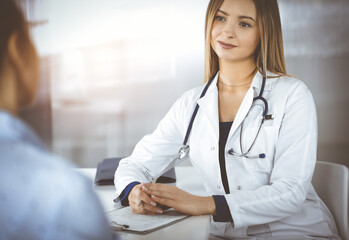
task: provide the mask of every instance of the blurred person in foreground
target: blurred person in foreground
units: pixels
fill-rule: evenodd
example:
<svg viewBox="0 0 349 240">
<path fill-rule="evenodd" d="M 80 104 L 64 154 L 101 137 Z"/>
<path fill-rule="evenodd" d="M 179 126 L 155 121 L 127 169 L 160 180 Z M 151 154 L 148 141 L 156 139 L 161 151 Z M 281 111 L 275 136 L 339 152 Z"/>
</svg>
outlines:
<svg viewBox="0 0 349 240">
<path fill-rule="evenodd" d="M 0 7 L 0 239 L 4 240 L 11 239 L 70 239 L 112 239 L 112 233 L 103 212 L 102 206 L 93 191 L 91 183 L 72 169 L 72 165 L 47 151 L 35 133 L 23 122 L 17 116 L 20 110 L 30 104 L 35 97 L 38 84 L 38 57 L 30 36 L 27 23 L 21 11 L 13 0 L 0 0 Z"/>
</svg>

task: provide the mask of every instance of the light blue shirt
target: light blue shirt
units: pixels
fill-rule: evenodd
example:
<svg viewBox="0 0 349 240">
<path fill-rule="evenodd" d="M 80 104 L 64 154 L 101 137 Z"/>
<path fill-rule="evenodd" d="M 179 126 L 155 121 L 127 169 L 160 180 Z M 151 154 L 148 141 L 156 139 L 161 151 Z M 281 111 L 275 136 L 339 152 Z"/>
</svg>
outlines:
<svg viewBox="0 0 349 240">
<path fill-rule="evenodd" d="M 112 239 L 112 234 L 100 203 L 94 192 L 90 181 L 73 170 L 73 166 L 66 161 L 53 155 L 46 150 L 40 140 L 31 129 L 20 120 L 5 112 L 0 110 L 0 240 L 15 239 L 37 240 L 42 239 L 67 239 L 71 240 L 80 239 Z"/>
</svg>

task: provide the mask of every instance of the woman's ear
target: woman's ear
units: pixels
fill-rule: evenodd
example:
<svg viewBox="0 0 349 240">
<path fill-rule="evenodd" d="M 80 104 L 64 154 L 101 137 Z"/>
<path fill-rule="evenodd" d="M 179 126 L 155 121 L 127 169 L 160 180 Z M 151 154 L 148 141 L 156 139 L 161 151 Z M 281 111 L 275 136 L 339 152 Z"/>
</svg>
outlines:
<svg viewBox="0 0 349 240">
<path fill-rule="evenodd" d="M 29 39 L 26 41 L 20 38 L 20 36 L 17 32 L 13 32 L 8 41 L 7 53 L 10 66 L 12 67 L 16 75 L 18 95 L 20 99 L 18 99 L 20 106 L 25 106 L 31 103 L 34 99 L 36 94 L 36 90 L 38 81 L 38 60 L 37 55 L 35 49 L 33 45 Z"/>
<path fill-rule="evenodd" d="M 11 34 L 11 35 L 9 38 L 7 48 L 8 59 L 11 65 L 17 73 L 20 73 L 24 71 L 24 61 L 23 56 L 21 56 L 20 50 L 20 46 L 18 33 L 15 32 Z"/>
</svg>

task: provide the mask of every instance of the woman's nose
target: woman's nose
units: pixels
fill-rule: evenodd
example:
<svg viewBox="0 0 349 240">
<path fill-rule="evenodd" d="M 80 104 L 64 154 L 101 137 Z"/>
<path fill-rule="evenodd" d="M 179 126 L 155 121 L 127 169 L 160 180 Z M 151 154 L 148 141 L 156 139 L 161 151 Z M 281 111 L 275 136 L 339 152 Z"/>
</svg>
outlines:
<svg viewBox="0 0 349 240">
<path fill-rule="evenodd" d="M 228 24 L 225 24 L 223 31 L 224 35 L 228 38 L 234 38 L 236 37 L 235 28 L 234 24 L 230 23 L 226 23 Z"/>
</svg>

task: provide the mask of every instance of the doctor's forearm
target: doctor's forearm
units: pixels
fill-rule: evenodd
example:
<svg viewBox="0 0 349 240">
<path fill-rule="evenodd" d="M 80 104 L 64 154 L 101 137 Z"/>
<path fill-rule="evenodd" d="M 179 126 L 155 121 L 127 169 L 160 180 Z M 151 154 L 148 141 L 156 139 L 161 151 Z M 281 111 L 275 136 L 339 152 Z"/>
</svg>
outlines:
<svg viewBox="0 0 349 240">
<path fill-rule="evenodd" d="M 199 200 L 201 207 L 202 211 L 202 215 L 216 215 L 216 207 L 214 199 L 212 196 L 208 196 L 210 197 L 200 197 L 200 202 Z"/>
</svg>

